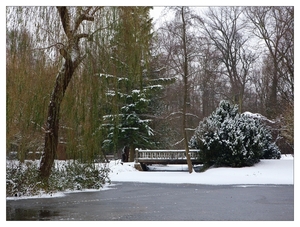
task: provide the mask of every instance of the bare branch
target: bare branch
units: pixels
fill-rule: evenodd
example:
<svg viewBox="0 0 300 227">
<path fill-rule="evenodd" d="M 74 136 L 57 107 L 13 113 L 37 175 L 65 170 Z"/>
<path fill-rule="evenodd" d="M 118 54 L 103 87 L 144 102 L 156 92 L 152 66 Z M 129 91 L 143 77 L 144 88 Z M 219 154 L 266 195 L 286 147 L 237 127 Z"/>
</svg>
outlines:
<svg viewBox="0 0 300 227">
<path fill-rule="evenodd" d="M 89 14 L 90 9 L 91 11 L 92 6 L 89 6 L 89 8 L 88 6 L 86 10 L 81 10 L 85 13 L 83 14 Z"/>
<path fill-rule="evenodd" d="M 91 11 L 92 7 L 88 7 L 86 10 L 82 10 L 83 14 L 81 14 L 78 18 L 75 23 L 74 30 L 75 31 L 77 30 L 79 26 L 84 20 L 89 21 L 94 21 L 94 15 L 98 10 L 102 8 L 103 7 L 95 7 L 93 11 L 90 14 L 90 9 Z"/>
<path fill-rule="evenodd" d="M 186 139 L 182 138 L 181 140 L 176 142 L 176 143 L 171 145 L 172 147 L 177 145 L 181 143 Z"/>
<path fill-rule="evenodd" d="M 81 23 L 85 20 L 90 21 L 94 21 L 94 17 L 86 14 L 81 14 L 78 18 L 75 23 L 74 30 L 75 31 L 76 31 Z"/>
<path fill-rule="evenodd" d="M 85 33 L 80 33 L 82 34 L 79 34 L 75 36 L 78 40 L 82 38 L 86 38 L 90 37 L 90 35 Z"/>
<path fill-rule="evenodd" d="M 30 50 L 32 51 L 39 50 L 43 50 L 52 48 L 53 47 L 57 48 L 62 56 L 66 59 L 68 55 L 65 49 L 65 48 L 64 44 L 63 44 L 59 42 L 54 44 L 53 44 L 47 47 L 39 48 L 35 48 Z"/>
<path fill-rule="evenodd" d="M 99 10 L 104 7 L 102 6 L 97 6 L 99 7 L 95 7 L 91 14 L 92 15 L 93 15 Z"/>
<path fill-rule="evenodd" d="M 31 51 L 38 50 L 42 50 L 49 49 L 55 46 L 56 48 L 58 43 L 54 43 L 56 44 L 53 44 L 47 47 L 44 47 L 31 49 Z"/>
</svg>

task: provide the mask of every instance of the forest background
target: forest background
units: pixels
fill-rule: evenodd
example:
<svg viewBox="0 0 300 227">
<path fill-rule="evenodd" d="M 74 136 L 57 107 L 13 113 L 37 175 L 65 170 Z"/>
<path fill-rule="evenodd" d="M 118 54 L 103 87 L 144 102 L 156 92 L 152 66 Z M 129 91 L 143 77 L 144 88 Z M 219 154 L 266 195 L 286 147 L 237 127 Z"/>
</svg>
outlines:
<svg viewBox="0 0 300 227">
<path fill-rule="evenodd" d="M 120 156 L 122 148 L 126 145 L 143 148 L 183 149 L 184 145 L 184 132 L 187 132 L 186 138 L 191 138 L 193 131 L 202 119 L 210 114 L 223 98 L 239 105 L 240 111 L 249 111 L 259 113 L 276 122 L 276 139 L 280 142 L 285 152 L 294 153 L 294 7 L 267 7 L 249 8 L 237 7 L 207 8 L 202 14 L 189 7 L 177 7 L 165 10 L 172 18 L 153 30 L 149 9 L 142 7 L 105 7 L 101 19 L 93 23 L 100 28 L 91 41 L 82 44 L 87 56 L 77 70 L 67 90 L 61 106 L 59 141 L 59 150 L 64 157 L 86 160 L 93 160 L 106 154 Z M 37 25 L 34 34 L 22 26 L 6 30 L 6 129 L 6 153 L 17 150 L 18 159 L 23 160 L 42 151 L 44 144 L 44 126 L 47 115 L 47 107 L 53 84 L 63 56 L 59 47 L 51 45 L 63 42 L 59 20 L 54 24 L 51 17 L 45 18 L 44 25 L 53 24 L 54 30 Z M 28 14 L 31 22 L 38 17 Z M 183 116 L 187 117 L 183 128 Z"/>
</svg>

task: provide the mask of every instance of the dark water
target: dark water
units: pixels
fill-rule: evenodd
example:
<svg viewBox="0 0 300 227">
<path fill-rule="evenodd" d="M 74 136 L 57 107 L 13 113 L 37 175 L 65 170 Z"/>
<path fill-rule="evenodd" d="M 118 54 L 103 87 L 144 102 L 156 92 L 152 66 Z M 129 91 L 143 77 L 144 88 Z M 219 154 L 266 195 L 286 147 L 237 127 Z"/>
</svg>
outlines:
<svg viewBox="0 0 300 227">
<path fill-rule="evenodd" d="M 6 201 L 6 221 L 20 220 L 27 221 L 39 220 L 44 221 L 90 221 L 294 221 L 294 185 L 220 185 L 216 186 L 210 185 L 180 184 L 166 184 L 123 182 L 116 182 L 109 190 L 89 192 L 66 193 L 64 197 L 45 198 L 19 199 Z"/>
<path fill-rule="evenodd" d="M 21 208 L 15 208 L 7 207 L 6 210 L 6 220 L 22 220 L 26 221 L 41 220 L 46 220 L 44 221 L 50 220 L 55 216 L 59 216 L 59 212 L 58 211 L 54 211 L 41 209 L 33 209 L 25 208 L 27 209 Z"/>
</svg>

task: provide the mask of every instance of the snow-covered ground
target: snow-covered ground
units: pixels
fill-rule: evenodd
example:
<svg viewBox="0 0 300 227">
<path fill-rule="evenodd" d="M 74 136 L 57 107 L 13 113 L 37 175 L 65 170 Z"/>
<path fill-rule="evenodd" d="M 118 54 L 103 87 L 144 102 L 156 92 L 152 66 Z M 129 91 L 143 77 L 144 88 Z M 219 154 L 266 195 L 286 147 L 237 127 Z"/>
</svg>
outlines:
<svg viewBox="0 0 300 227">
<path fill-rule="evenodd" d="M 277 184 L 294 185 L 294 158 L 290 155 L 282 155 L 282 158 L 278 160 L 263 160 L 251 167 L 235 168 L 211 168 L 203 172 L 194 172 L 190 175 L 187 170 L 187 165 L 169 165 L 165 166 L 159 165 L 155 165 L 148 167 L 153 171 L 139 171 L 134 168 L 134 162 L 121 163 L 121 160 L 111 161 L 109 164 L 111 171 L 109 176 L 113 185 L 106 184 L 101 190 L 110 190 L 109 186 L 113 186 L 115 182 L 142 182 L 151 183 L 192 184 L 224 185 L 237 185 L 244 187 L 259 184 Z M 66 195 L 62 192 L 49 195 L 42 194 L 34 197 L 7 197 L 8 200 L 13 199 L 40 198 L 53 197 L 60 197 Z M 96 191 L 94 190 L 84 190 L 87 191 Z"/>
<path fill-rule="evenodd" d="M 110 178 L 112 182 L 120 181 L 133 182 L 162 183 L 183 183 L 198 184 L 221 185 L 226 185 L 239 184 L 243 185 L 260 184 L 294 184 L 294 158 L 290 155 L 283 155 L 281 159 L 275 160 L 263 160 L 251 167 L 235 168 L 224 167 L 207 169 L 205 172 L 194 172 L 190 175 L 187 171 L 187 165 L 180 165 L 154 166 L 150 167 L 151 169 L 157 171 L 139 171 L 134 168 L 134 163 L 122 163 L 119 161 L 111 161 L 110 164 L 111 171 Z"/>
</svg>

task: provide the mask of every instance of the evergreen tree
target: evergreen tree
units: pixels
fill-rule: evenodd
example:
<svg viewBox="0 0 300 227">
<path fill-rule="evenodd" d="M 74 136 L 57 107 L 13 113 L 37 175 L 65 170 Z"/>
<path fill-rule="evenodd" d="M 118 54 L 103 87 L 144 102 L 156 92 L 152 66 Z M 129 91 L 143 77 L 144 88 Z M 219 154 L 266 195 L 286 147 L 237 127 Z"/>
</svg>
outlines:
<svg viewBox="0 0 300 227">
<path fill-rule="evenodd" d="M 102 128 L 107 130 L 107 138 L 103 142 L 103 147 L 105 150 L 109 150 L 113 149 L 116 144 L 115 138 L 117 137 L 117 148 L 120 148 L 124 146 L 144 148 L 150 148 L 154 146 L 154 141 L 151 141 L 151 137 L 153 136 L 153 131 L 150 126 L 151 119 L 146 119 L 141 116 L 146 113 L 147 113 L 148 107 L 150 101 L 147 96 L 147 88 L 142 91 L 138 90 L 134 90 L 129 94 L 122 94 L 122 98 L 124 101 L 124 105 L 120 109 L 120 114 L 116 115 L 113 114 L 104 116 L 104 122 L 105 122 L 102 126 Z"/>
<path fill-rule="evenodd" d="M 101 102 L 101 113 L 99 112 L 100 131 L 103 136 L 103 149 L 104 153 L 118 153 L 123 146 L 130 146 L 130 161 L 134 160 L 134 150 L 136 147 L 143 148 L 152 148 L 156 146 L 152 132 L 153 121 L 159 112 L 159 101 L 163 86 L 174 82 L 174 79 L 160 78 L 151 64 L 152 58 L 150 53 L 152 34 L 151 30 L 152 26 L 152 20 L 149 16 L 149 11 L 151 7 L 116 7 L 111 9 L 113 9 L 114 23 L 110 26 L 112 30 L 109 41 L 109 57 L 99 69 L 100 73 L 100 83 L 103 85 L 101 89 L 102 96 L 99 101 Z"/>
<path fill-rule="evenodd" d="M 112 113 L 103 116 L 103 123 L 101 126 L 101 130 L 103 131 L 103 135 L 107 135 L 103 142 L 103 149 L 107 152 L 117 149 L 118 150 L 127 145 L 132 151 L 136 148 L 152 149 L 158 147 L 154 136 L 154 132 L 151 126 L 152 120 L 155 117 L 153 107 L 153 102 L 155 103 L 158 95 L 165 85 L 173 81 L 170 79 L 162 79 L 145 80 L 144 84 L 147 83 L 142 90 L 134 89 L 128 94 L 123 93 L 119 91 L 108 90 L 106 94 L 108 103 L 117 96 L 119 101 L 120 107 L 117 114 Z M 113 75 L 108 76 L 102 76 L 103 79 L 108 80 L 115 80 Z M 123 79 L 119 78 L 119 83 L 122 83 Z"/>
</svg>

